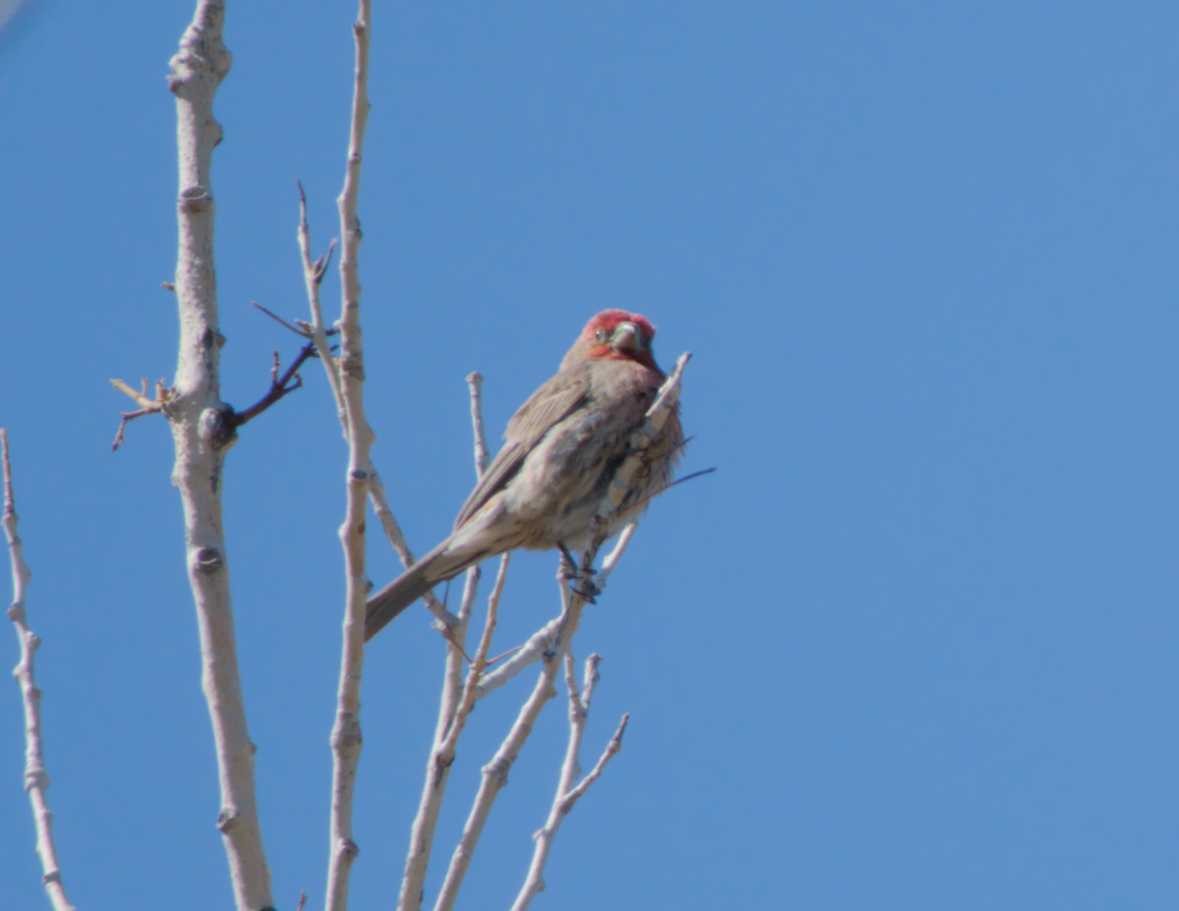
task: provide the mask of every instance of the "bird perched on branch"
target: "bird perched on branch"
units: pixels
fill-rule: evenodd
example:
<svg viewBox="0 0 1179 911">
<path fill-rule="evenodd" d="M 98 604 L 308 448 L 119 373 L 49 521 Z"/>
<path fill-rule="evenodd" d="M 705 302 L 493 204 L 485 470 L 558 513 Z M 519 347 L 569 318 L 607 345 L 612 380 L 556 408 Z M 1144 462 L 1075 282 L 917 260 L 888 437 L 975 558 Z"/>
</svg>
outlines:
<svg viewBox="0 0 1179 911">
<path fill-rule="evenodd" d="M 641 464 L 621 492 L 609 488 L 631 451 L 631 435 L 641 427 L 665 377 L 651 352 L 655 329 L 644 316 L 618 309 L 607 309 L 589 320 L 563 359 L 557 373 L 537 389 L 508 421 L 504 444 L 459 511 L 452 533 L 408 570 L 369 599 L 366 614 L 366 641 L 431 588 L 482 560 L 516 548 L 541 549 L 559 548 L 567 555 L 613 533 L 643 510 L 651 498 L 670 483 L 674 463 L 684 445 L 677 404 L 654 438 L 641 451 Z"/>
</svg>

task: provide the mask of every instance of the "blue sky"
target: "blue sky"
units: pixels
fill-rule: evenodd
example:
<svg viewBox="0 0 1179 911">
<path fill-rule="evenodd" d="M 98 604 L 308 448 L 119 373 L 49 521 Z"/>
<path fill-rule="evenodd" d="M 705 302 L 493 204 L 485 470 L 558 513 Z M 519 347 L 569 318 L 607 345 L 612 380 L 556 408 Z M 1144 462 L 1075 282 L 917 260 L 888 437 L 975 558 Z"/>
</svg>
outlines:
<svg viewBox="0 0 1179 911">
<path fill-rule="evenodd" d="M 1172 4 L 874 2 L 833 3 L 378 4 L 373 21 L 372 109 L 361 205 L 368 413 L 380 436 L 374 455 L 411 542 L 422 551 L 444 534 L 472 482 L 464 373 L 482 370 L 491 433 L 550 372 L 586 317 L 608 305 L 638 309 L 657 323 L 660 360 L 694 351 L 683 392 L 689 469 L 720 468 L 659 500 L 577 644 L 606 656 L 587 743 L 591 756 L 625 710 L 633 715 L 624 750 L 560 832 L 538 908 L 1163 909 L 1179 900 L 1177 491 L 1175 250 L 1179 248 L 1179 10 Z M 30 0 L 0 32 L 0 120 L 4 125 L 0 245 L 7 257 L 0 419 L 12 435 L 40 666 L 56 832 L 68 887 L 79 906 L 209 908 L 230 902 L 216 819 L 217 793 L 165 426 L 141 420 L 117 456 L 108 451 L 121 401 L 106 377 L 171 376 L 175 358 L 175 304 L 160 288 L 175 264 L 175 117 L 163 75 L 192 7 L 162 2 L 129 9 Z M 345 453 L 319 369 L 299 394 L 244 431 L 225 473 L 229 557 L 265 835 L 280 907 L 322 896 L 342 574 L 338 541 Z M 290 338 L 249 308 L 251 299 L 296 318 L 306 314 L 294 242 L 296 177 L 307 186 L 318 247 L 335 233 L 351 68 L 350 5 L 259 2 L 229 8 L 226 39 L 235 61 L 216 103 L 226 133 L 214 171 L 225 399 L 244 407 L 262 393 L 273 348 L 292 354 Z M 441 648 L 419 608 L 373 644 L 366 665 L 354 907 L 391 906 L 434 713 Z M 564 707 L 553 703 L 518 763 L 472 867 L 465 907 L 503 907 L 518 887 L 552 790 L 564 738 Z M 18 692 L 1 686 L 0 908 L 34 908 L 43 902 L 24 797 Z M 529 682 L 480 706 L 457 762 L 427 894 L 432 895 L 478 776 Z M 516 643 L 555 610 L 551 555 L 526 555 L 513 568 L 496 645 Z M 379 585 L 397 566 L 375 534 L 370 567 Z"/>
</svg>

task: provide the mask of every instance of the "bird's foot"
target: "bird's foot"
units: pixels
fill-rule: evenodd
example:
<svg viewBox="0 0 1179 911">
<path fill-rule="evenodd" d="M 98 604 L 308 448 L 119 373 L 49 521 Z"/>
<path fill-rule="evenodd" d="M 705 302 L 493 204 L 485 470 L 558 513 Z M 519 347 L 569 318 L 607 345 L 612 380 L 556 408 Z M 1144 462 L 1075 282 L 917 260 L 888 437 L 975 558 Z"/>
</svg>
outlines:
<svg viewBox="0 0 1179 911">
<path fill-rule="evenodd" d="M 579 573 L 576 560 L 568 549 L 564 544 L 558 544 L 560 555 L 558 574 L 558 578 L 563 582 L 568 582 L 579 578 Z"/>
<path fill-rule="evenodd" d="M 575 580 L 577 584 L 570 587 L 571 592 L 580 597 L 588 604 L 596 604 L 596 598 L 601 592 L 601 588 L 592 580 L 593 569 L 587 571 L 588 574 L 582 576 Z"/>
<path fill-rule="evenodd" d="M 561 555 L 559 563 L 558 576 L 562 583 L 569 584 L 571 592 L 591 604 L 596 603 L 596 596 L 602 591 L 593 580 L 596 570 L 590 565 L 583 565 L 579 567 L 577 561 L 567 547 L 563 544 L 557 544 Z"/>
<path fill-rule="evenodd" d="M 597 595 L 601 594 L 601 589 L 593 579 L 597 572 L 591 565 L 583 565 L 571 579 L 570 590 L 575 594 L 581 597 L 586 603 L 595 604 Z"/>
</svg>

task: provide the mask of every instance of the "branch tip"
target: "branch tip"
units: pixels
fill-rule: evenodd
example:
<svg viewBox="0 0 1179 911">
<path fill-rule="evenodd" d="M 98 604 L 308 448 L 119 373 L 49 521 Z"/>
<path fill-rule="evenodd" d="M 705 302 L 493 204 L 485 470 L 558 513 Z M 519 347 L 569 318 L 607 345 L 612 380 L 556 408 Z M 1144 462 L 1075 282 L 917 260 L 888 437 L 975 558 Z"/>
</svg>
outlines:
<svg viewBox="0 0 1179 911">
<path fill-rule="evenodd" d="M 18 532 L 11 453 L 7 431 L 0 426 L 0 474 L 2 478 L 3 498 L 2 525 L 8 549 L 12 580 L 12 601 L 7 612 L 17 636 L 20 657 L 13 673 L 21 694 L 25 725 L 25 745 L 24 788 L 28 796 L 36 837 L 36 852 L 41 863 L 43 884 L 52 907 L 57 911 L 73 911 L 64 889 L 51 826 L 52 815 L 46 793 L 50 780 L 43 756 L 40 700 L 41 691 L 36 682 L 34 658 L 41 639 L 26 624 L 25 591 L 32 574 L 24 559 L 22 542 Z"/>
</svg>

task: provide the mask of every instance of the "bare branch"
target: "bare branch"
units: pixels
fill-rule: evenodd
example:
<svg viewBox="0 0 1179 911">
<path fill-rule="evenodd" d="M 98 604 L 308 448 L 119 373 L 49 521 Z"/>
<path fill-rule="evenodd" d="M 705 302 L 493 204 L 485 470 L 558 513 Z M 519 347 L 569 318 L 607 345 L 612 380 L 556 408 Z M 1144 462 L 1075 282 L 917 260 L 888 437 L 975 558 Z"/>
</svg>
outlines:
<svg viewBox="0 0 1179 911">
<path fill-rule="evenodd" d="M 607 581 L 625 552 L 638 527 L 638 519 L 627 524 L 623 529 L 610 552 L 602 562 L 594 581 L 599 591 L 603 590 Z"/>
<path fill-rule="evenodd" d="M 607 762 L 621 750 L 623 736 L 629 722 L 629 713 L 623 713 L 618 726 L 592 769 L 572 790 L 568 792 L 559 810 L 562 815 L 567 815 L 575 804 L 601 775 Z"/>
<path fill-rule="evenodd" d="M 532 634 L 527 641 L 513 652 L 494 670 L 484 675 L 477 689 L 477 698 L 484 698 L 491 692 L 501 687 L 543 656 L 554 649 L 557 636 L 563 621 L 563 615 L 558 615 Z"/>
<path fill-rule="evenodd" d="M 109 381 L 118 391 L 122 392 L 138 404 L 139 408 L 132 411 L 120 412 L 120 421 L 112 445 L 112 451 L 117 451 L 123 443 L 127 425 L 130 421 L 149 414 L 165 412 L 174 392 L 167 387 L 162 379 L 157 381 L 154 399 L 147 396 L 147 379 L 141 380 L 140 390 L 135 390 L 121 379 L 113 378 Z"/>
<path fill-rule="evenodd" d="M 345 408 L 337 364 L 327 340 L 328 334 L 323 322 L 319 293 L 324 269 L 332 251 L 335 247 L 335 239 L 330 243 L 328 252 L 316 262 L 311 261 L 311 244 L 306 195 L 301 182 L 298 184 L 299 202 L 299 219 L 297 235 L 305 287 L 312 319 L 309 328 L 309 336 L 324 367 L 327 380 L 337 407 L 337 415 L 342 426 L 346 427 Z"/>
<path fill-rule="evenodd" d="M 478 563 L 467 571 L 458 614 L 446 627 L 447 645 L 441 698 L 433 743 L 428 760 L 419 807 L 411 826 L 410 839 L 398 901 L 398 911 L 417 911 L 422 904 L 424 883 L 432 850 L 438 816 L 444 797 L 460 734 L 475 702 L 479 678 L 489 663 L 488 655 L 510 555 L 504 553 L 488 603 L 488 614 L 479 646 L 463 684 L 462 679 L 462 662 L 466 657 L 464 645 L 480 576 Z M 480 479 L 486 467 L 481 401 L 481 376 L 475 371 L 468 375 L 476 480 Z"/>
<path fill-rule="evenodd" d="M 26 745 L 24 779 L 36 832 L 36 851 L 41 862 L 43 881 L 50 903 L 56 911 L 74 911 L 65 891 L 52 832 L 52 817 L 46 794 L 50 782 L 42 747 L 40 700 L 42 692 L 36 684 L 34 658 L 41 639 L 26 625 L 25 590 L 31 575 L 23 556 L 22 542 L 18 532 L 18 519 L 15 507 L 14 487 L 7 431 L 0 427 L 0 462 L 3 479 L 3 505 L 2 522 L 8 546 L 13 592 L 13 599 L 7 613 L 14 626 L 19 646 L 19 659 L 13 673 L 21 693 L 24 712 Z"/>
<path fill-rule="evenodd" d="M 111 378 L 109 381 L 113 387 L 130 398 L 145 411 L 160 410 L 167 400 L 167 390 L 161 379 L 158 383 L 156 399 L 147 397 L 147 380 L 142 378 L 140 389 L 135 390 L 122 380 L 117 378 Z"/>
<path fill-rule="evenodd" d="M 360 694 L 364 649 L 364 622 L 368 585 L 365 569 L 365 509 L 371 465 L 370 452 L 373 436 L 363 411 L 363 349 L 360 322 L 360 290 L 358 260 L 361 233 L 357 211 L 363 143 L 368 110 L 367 81 L 371 0 L 359 0 L 354 27 L 355 65 L 349 141 L 344 181 L 338 204 L 342 242 L 339 268 L 342 298 L 340 358 L 337 365 L 343 421 L 349 449 L 345 518 L 339 533 L 346 565 L 346 606 L 336 716 L 332 731 L 333 773 L 330 824 L 330 854 L 325 903 L 326 911 L 345 911 L 348 904 L 349 874 L 358 850 L 352 834 L 354 787 L 361 745 Z M 317 349 L 322 341 L 322 322 L 314 312 Z M 308 288 L 312 300 L 317 301 L 317 292 Z M 314 269 L 314 289 L 319 288 Z"/>
<path fill-rule="evenodd" d="M 571 678 L 573 668 L 572 655 L 568 655 L 568 660 L 567 670 L 570 675 L 566 680 L 571 699 L 578 699 L 580 711 L 583 718 L 588 713 L 597 684 L 600 680 L 599 668 L 602 659 L 598 653 L 592 653 L 586 660 L 583 673 L 583 680 L 580 695 L 576 688 L 576 681 Z M 571 704 L 571 709 L 575 707 Z"/>
<path fill-rule="evenodd" d="M 459 702 L 448 730 L 437 751 L 440 761 L 448 764 L 453 762 L 457 741 L 475 703 L 476 684 L 486 664 L 491 641 L 497 622 L 498 608 L 510 560 L 510 552 L 501 555 L 499 568 L 488 603 L 488 610 L 482 635 L 474 658 L 471 663 Z"/>
<path fill-rule="evenodd" d="M 463 667 L 471 661 L 465 650 L 465 642 L 481 575 L 481 568 L 477 563 L 464 574 L 464 584 L 452 639 L 448 640 L 441 700 L 432 749 L 437 750 L 453 723 L 463 691 Z"/>
<path fill-rule="evenodd" d="M 624 714 L 617 728 L 592 770 L 577 785 L 572 784 L 579 771 L 579 756 L 589 710 L 599 675 L 600 656 L 593 654 L 586 659 L 582 689 L 579 693 L 574 674 L 572 656 L 568 652 L 565 657 L 565 677 L 569 698 L 569 714 L 570 731 L 565 755 L 553 800 L 545 824 L 535 834 L 534 852 L 525 880 L 512 907 L 512 911 L 524 911 L 536 895 L 545 888 L 543 872 L 559 827 L 576 802 L 601 775 L 607 762 L 621 750 L 622 738 L 629 720 L 629 715 Z"/>
<path fill-rule="evenodd" d="M 278 375 L 278 364 L 277 353 L 275 357 L 275 368 L 272 372 L 271 386 L 261 399 L 249 408 L 233 414 L 231 421 L 234 428 L 240 427 L 259 415 L 286 396 L 300 388 L 303 383 L 298 371 L 305 361 L 317 355 L 314 345 L 308 343 L 300 351 L 292 363 L 282 375 Z"/>
<path fill-rule="evenodd" d="M 435 907 L 435 911 L 449 911 L 453 908 L 483 829 L 496 799 L 507 782 L 510 770 L 528 738 L 545 703 L 555 695 L 553 681 L 580 622 L 586 599 L 566 585 L 563 570 L 558 570 L 558 578 L 562 607 L 553 649 L 543 655 L 541 669 L 533 689 L 518 713 L 516 720 L 490 761 L 483 767 L 481 783 L 470 810 L 459 841 L 454 850 Z M 584 555 L 583 566 L 592 563 L 593 553 L 591 549 Z"/>
<path fill-rule="evenodd" d="M 481 402 L 481 393 L 483 378 L 479 371 L 473 371 L 466 376 L 470 394 L 470 408 L 474 445 L 474 459 L 477 477 L 481 477 L 488 464 L 488 456 L 485 439 Z"/>
<path fill-rule="evenodd" d="M 314 278 L 317 284 L 321 284 L 326 274 L 337 245 L 337 238 L 332 238 L 329 242 L 327 250 L 315 261 L 314 268 Z M 328 335 L 334 334 L 330 329 Z"/>
<path fill-rule="evenodd" d="M 556 617 L 540 628 L 522 645 L 509 653 L 503 663 L 482 677 L 476 691 L 476 698 L 481 699 L 507 683 L 529 666 L 554 649 L 555 638 L 560 628 L 561 617 Z M 630 523 L 623 529 L 610 552 L 603 560 L 594 578 L 595 588 L 599 594 L 604 590 L 607 581 L 632 539 L 637 528 L 637 520 Z M 498 658 L 488 663 L 495 664 Z"/>
<path fill-rule="evenodd" d="M 673 369 L 662 385 L 656 399 L 647 411 L 647 417 L 657 428 L 661 428 L 670 414 L 671 408 L 677 401 L 684 371 L 692 356 L 690 352 L 683 352 L 677 359 Z"/>
<path fill-rule="evenodd" d="M 301 338 L 310 339 L 311 336 L 309 328 L 305 329 L 301 325 L 288 321 L 270 309 L 255 301 L 251 301 L 251 305 L 268 317 Z"/>
<path fill-rule="evenodd" d="M 186 562 L 197 615 L 202 661 L 202 686 L 211 719 L 221 787 L 221 808 L 218 818 L 238 909 L 274 906 L 258 818 L 254 782 L 254 746 L 249 736 L 237 662 L 220 497 L 228 407 L 220 400 L 219 355 L 222 338 L 219 328 L 213 237 L 214 198 L 211 182 L 212 152 L 223 136 L 213 111 L 213 94 L 229 69 L 230 57 L 222 42 L 224 0 L 197 0 L 194 16 L 170 62 L 168 85 L 175 97 L 179 167 L 178 222 L 179 238 L 175 288 L 179 317 L 180 339 L 176 374 L 167 408 L 175 449 L 173 480 L 184 506 Z"/>
<path fill-rule="evenodd" d="M 477 564 L 466 573 L 459 613 L 449 630 L 452 637 L 447 639 L 443 681 L 434 738 L 429 752 L 418 809 L 412 823 L 397 907 L 398 911 L 416 911 L 421 906 L 425 879 L 432 850 L 438 817 L 445 793 L 453 761 L 439 762 L 439 748 L 452 724 L 463 692 L 462 670 L 465 659 L 462 644 L 465 638 L 480 574 Z"/>
</svg>

